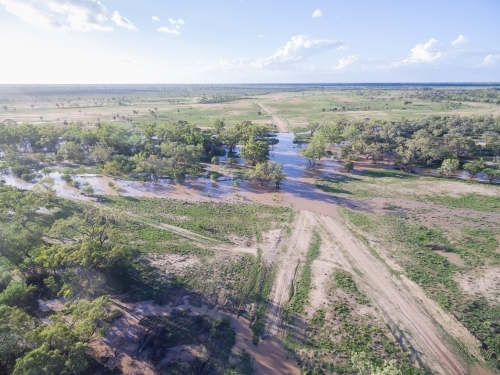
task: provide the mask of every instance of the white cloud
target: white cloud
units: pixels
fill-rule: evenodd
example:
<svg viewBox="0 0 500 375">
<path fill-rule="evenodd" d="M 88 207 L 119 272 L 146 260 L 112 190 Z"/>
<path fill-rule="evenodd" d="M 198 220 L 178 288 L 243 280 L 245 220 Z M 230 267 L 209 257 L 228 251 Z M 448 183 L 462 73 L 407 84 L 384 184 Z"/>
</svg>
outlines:
<svg viewBox="0 0 500 375">
<path fill-rule="evenodd" d="M 7 11 L 19 17 L 21 21 L 39 26 L 47 29 L 58 30 L 65 30 L 69 28 L 64 25 L 52 15 L 47 13 L 41 5 L 32 1 L 26 0 L 0 0 L 0 4 L 4 5 Z"/>
<path fill-rule="evenodd" d="M 51 10 L 64 16 L 72 29 L 76 31 L 91 31 L 95 30 L 106 31 L 111 31 L 112 27 L 104 25 L 108 18 L 108 13 L 106 7 L 97 0 L 44 0 Z"/>
<path fill-rule="evenodd" d="M 130 21 L 126 18 L 122 16 L 117 12 L 119 11 L 115 11 L 111 19 L 119 26 L 126 28 L 130 30 L 137 30 L 137 27 Z"/>
<path fill-rule="evenodd" d="M 259 33 L 258 38 L 262 38 L 266 35 L 264 34 L 260 34 Z"/>
<path fill-rule="evenodd" d="M 309 57 L 320 53 L 328 49 L 336 48 L 339 49 L 347 44 L 341 41 L 320 39 L 318 40 L 311 39 L 307 36 L 301 35 L 299 36 L 293 36 L 290 41 L 288 41 L 284 47 L 279 48 L 277 52 L 267 58 L 255 61 L 254 65 L 260 68 L 264 67 L 281 66 L 305 60 Z"/>
<path fill-rule="evenodd" d="M 185 24 L 184 20 L 180 19 L 177 20 L 170 18 L 167 20 L 173 25 L 185 25 Z"/>
<path fill-rule="evenodd" d="M 156 30 L 159 32 L 161 32 L 174 35 L 180 35 L 180 33 L 177 29 L 173 28 L 170 28 L 166 26 L 162 26 Z"/>
<path fill-rule="evenodd" d="M 427 43 L 423 44 L 418 44 L 410 50 L 412 54 L 404 59 L 403 59 L 402 63 L 407 64 L 430 63 L 433 62 L 442 57 L 443 53 L 437 49 L 438 40 L 432 37 Z"/>
<path fill-rule="evenodd" d="M 152 20 L 153 22 L 157 22 L 160 21 L 160 18 L 156 16 L 152 16 Z"/>
<path fill-rule="evenodd" d="M 319 18 L 323 16 L 322 11 L 320 9 L 316 9 L 312 14 L 312 17 L 315 18 Z"/>
<path fill-rule="evenodd" d="M 454 46 L 465 43 L 467 40 L 467 38 L 463 35 L 459 35 L 457 39 L 451 42 L 452 45 Z"/>
<path fill-rule="evenodd" d="M 174 35 L 180 35 L 180 31 L 181 26 L 185 25 L 185 21 L 181 19 L 175 19 L 169 18 L 168 20 L 172 26 L 173 27 L 163 26 L 162 26 L 156 30 L 159 32 L 161 32 Z"/>
<path fill-rule="evenodd" d="M 98 0 L 0 0 L 0 4 L 4 5 L 7 11 L 18 16 L 22 21 L 46 28 L 56 30 L 65 30 L 72 29 L 76 31 L 90 31 L 94 30 L 111 31 L 113 28 L 104 24 L 108 19 L 108 12 L 105 6 L 101 4 Z"/>
<path fill-rule="evenodd" d="M 358 56 L 356 55 L 350 55 L 347 57 L 341 57 L 339 60 L 339 61 L 338 65 L 333 67 L 334 70 L 341 70 L 351 65 L 356 61 L 358 60 Z"/>
<path fill-rule="evenodd" d="M 500 63 L 500 54 L 495 55 L 491 54 L 488 54 L 484 59 L 482 64 L 479 65 L 485 67 L 490 67 L 495 65 L 498 63 Z"/>
</svg>

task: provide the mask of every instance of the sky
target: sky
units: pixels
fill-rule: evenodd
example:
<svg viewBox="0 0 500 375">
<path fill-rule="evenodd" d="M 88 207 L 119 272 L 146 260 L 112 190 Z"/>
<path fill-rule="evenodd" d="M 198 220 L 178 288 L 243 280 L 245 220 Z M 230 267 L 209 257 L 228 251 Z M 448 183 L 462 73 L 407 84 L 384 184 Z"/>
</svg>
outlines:
<svg viewBox="0 0 500 375">
<path fill-rule="evenodd" d="M 416 1 L 384 0 L 303 1 L 291 0 L 176 0 L 0 0 L 0 84 L 30 84 L 223 83 L 360 83 L 383 82 L 500 82 L 500 0 L 420 0 Z"/>
</svg>

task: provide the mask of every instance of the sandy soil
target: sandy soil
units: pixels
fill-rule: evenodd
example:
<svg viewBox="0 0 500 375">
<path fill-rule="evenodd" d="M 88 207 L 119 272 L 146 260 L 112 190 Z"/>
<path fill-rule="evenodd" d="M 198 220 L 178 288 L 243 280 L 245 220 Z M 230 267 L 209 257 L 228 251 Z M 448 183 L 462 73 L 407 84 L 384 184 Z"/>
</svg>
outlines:
<svg viewBox="0 0 500 375">
<path fill-rule="evenodd" d="M 487 268 L 476 270 L 478 276 L 472 277 L 469 275 L 457 275 L 455 279 L 461 287 L 464 292 L 475 297 L 483 297 L 493 304 L 500 304 L 500 268 L 496 267 L 497 268 Z"/>
<path fill-rule="evenodd" d="M 288 132 L 288 126 L 285 120 L 284 120 L 274 111 L 262 103 L 260 101 L 258 104 L 263 111 L 271 115 L 271 117 L 273 124 L 277 126 L 281 133 L 282 132 Z"/>
</svg>

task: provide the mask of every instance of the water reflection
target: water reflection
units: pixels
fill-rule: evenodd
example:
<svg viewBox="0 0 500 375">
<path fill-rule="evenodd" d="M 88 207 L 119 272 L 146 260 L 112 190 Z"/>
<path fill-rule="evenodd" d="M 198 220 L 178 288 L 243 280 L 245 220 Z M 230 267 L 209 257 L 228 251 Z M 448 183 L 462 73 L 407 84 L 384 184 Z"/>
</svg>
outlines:
<svg viewBox="0 0 500 375">
<path fill-rule="evenodd" d="M 166 178 L 155 182 L 116 180 L 108 176 L 96 175 L 74 175 L 73 180 L 77 181 L 82 185 L 85 181 L 94 189 L 95 195 L 117 195 L 116 188 L 120 188 L 122 196 L 141 197 L 164 197 L 194 201 L 254 201 L 275 206 L 287 206 L 299 209 L 304 209 L 332 216 L 336 216 L 336 205 L 340 203 L 357 208 L 364 203 L 342 199 L 321 191 L 314 184 L 315 178 L 324 178 L 338 171 L 341 164 L 329 158 L 324 158 L 313 167 L 310 167 L 308 161 L 300 156 L 300 146 L 293 143 L 294 133 L 277 133 L 277 141 L 270 150 L 270 160 L 282 163 L 287 179 L 280 190 L 276 189 L 271 182 L 268 187 L 262 187 L 258 182 L 240 181 L 238 187 L 233 186 L 234 173 L 235 169 L 228 166 L 226 158 L 221 158 L 221 166 L 207 165 L 208 171 L 216 171 L 228 176 L 215 182 L 205 177 L 191 180 L 182 183 L 176 183 Z M 51 173 L 50 175 L 55 181 L 55 189 L 58 195 L 63 197 L 80 199 L 86 201 L 94 199 L 83 196 L 79 190 L 69 185 L 61 179 L 61 173 Z M 18 179 L 11 175 L 1 177 L 8 184 L 23 189 L 31 189 L 34 184 Z M 240 159 L 238 159 L 238 168 L 245 168 Z"/>
</svg>

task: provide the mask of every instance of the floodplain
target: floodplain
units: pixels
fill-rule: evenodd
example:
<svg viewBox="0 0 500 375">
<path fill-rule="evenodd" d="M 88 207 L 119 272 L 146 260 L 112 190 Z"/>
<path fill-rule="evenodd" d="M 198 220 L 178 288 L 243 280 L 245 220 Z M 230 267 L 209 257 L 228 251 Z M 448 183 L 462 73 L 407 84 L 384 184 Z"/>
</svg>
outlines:
<svg viewBox="0 0 500 375">
<path fill-rule="evenodd" d="M 0 262 L 0 329 L 9 335 L 11 345 L 1 357 L 7 373 L 21 371 L 36 355 L 59 356 L 81 373 L 166 374 L 353 374 L 376 373 L 413 374 L 495 374 L 500 368 L 500 175 L 496 175 L 500 144 L 500 88 L 493 86 L 346 86 L 322 85 L 145 86 L 7 86 L 1 88 L 2 202 Z M 46 344 L 48 330 L 61 331 L 62 343 Z M 8 317 L 16 317 L 20 329 L 12 333 L 8 328 Z M 69 321 L 78 328 L 70 334 L 65 327 Z"/>
</svg>

